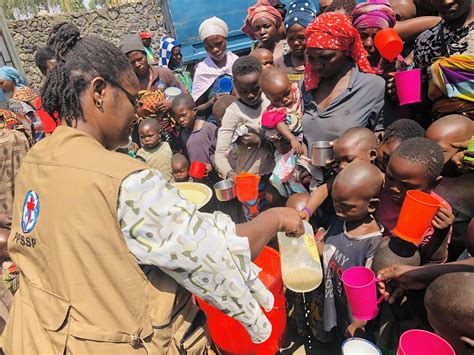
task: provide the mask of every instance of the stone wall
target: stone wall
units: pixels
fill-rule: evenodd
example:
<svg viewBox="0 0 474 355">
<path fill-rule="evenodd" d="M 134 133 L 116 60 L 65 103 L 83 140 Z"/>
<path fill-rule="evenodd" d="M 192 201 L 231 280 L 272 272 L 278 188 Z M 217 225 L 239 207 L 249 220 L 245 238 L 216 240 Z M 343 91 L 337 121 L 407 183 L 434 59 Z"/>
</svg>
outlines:
<svg viewBox="0 0 474 355">
<path fill-rule="evenodd" d="M 96 35 L 117 44 L 124 34 L 137 33 L 144 30 L 150 31 L 154 35 L 152 46 L 156 53 L 158 49 L 159 39 L 164 31 L 162 11 L 156 0 L 143 0 L 109 8 L 105 7 L 97 10 L 70 14 L 50 15 L 41 15 L 25 20 L 9 20 L 7 24 L 20 60 L 30 85 L 37 89 L 41 86 L 42 77 L 34 62 L 34 55 L 37 49 L 44 46 L 51 28 L 59 22 L 68 21 L 73 23 L 79 27 L 83 33 Z"/>
</svg>

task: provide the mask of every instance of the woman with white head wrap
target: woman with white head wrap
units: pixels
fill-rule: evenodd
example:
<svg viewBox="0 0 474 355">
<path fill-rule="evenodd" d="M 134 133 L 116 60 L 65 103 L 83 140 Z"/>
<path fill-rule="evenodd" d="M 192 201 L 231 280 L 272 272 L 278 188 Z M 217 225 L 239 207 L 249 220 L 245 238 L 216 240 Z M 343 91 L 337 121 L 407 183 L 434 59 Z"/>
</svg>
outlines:
<svg viewBox="0 0 474 355">
<path fill-rule="evenodd" d="M 238 57 L 227 49 L 227 35 L 229 30 L 227 24 L 221 19 L 217 17 L 212 17 L 202 22 L 199 28 L 199 35 L 204 44 L 204 47 L 208 55 L 205 59 L 196 66 L 193 84 L 193 89 L 192 96 L 198 106 L 198 110 L 200 114 L 209 115 L 212 110 L 213 105 L 219 92 L 219 82 L 222 77 L 232 77 L 232 66 Z"/>
<path fill-rule="evenodd" d="M 203 21 L 199 28 L 199 36 L 203 42 L 207 37 L 214 35 L 219 35 L 226 38 L 228 33 L 228 25 L 224 21 L 219 18 L 214 16 Z"/>
</svg>

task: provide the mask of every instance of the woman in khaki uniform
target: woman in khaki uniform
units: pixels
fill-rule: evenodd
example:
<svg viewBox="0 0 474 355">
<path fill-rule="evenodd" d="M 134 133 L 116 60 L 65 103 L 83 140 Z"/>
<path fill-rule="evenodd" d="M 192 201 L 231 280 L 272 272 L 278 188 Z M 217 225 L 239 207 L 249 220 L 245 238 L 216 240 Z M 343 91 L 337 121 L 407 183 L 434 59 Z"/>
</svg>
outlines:
<svg viewBox="0 0 474 355">
<path fill-rule="evenodd" d="M 278 230 L 300 235 L 304 230 L 296 210 L 285 208 L 268 210 L 252 222 L 236 225 L 224 214 L 203 215 L 184 200 L 174 188 L 166 183 L 160 173 L 129 157 L 112 151 L 127 144 L 137 109 L 139 84 L 125 56 L 112 44 L 93 36 L 81 36 L 76 27 L 66 22 L 55 26 L 48 40 L 48 45 L 57 55 L 57 64 L 50 72 L 42 91 L 43 106 L 52 116 L 56 111 L 63 122 L 52 135 L 34 146 L 25 158 L 18 174 L 8 250 L 19 270 L 20 282 L 3 336 L 5 354 L 54 354 L 73 353 L 96 354 L 204 354 L 209 346 L 205 317 L 192 301 L 193 293 L 234 317 L 244 325 L 254 342 L 263 342 L 270 336 L 271 326 L 260 307 L 271 309 L 274 298 L 258 279 L 259 269 L 250 262 Z"/>
</svg>

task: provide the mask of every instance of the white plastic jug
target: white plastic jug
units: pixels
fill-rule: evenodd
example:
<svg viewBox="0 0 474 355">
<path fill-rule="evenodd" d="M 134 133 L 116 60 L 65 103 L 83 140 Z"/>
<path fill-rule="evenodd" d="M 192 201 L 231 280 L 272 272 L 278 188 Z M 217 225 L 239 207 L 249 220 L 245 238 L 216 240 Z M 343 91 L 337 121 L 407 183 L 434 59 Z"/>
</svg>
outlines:
<svg viewBox="0 0 474 355">
<path fill-rule="evenodd" d="M 314 238 L 314 232 L 309 222 L 303 221 L 305 230 L 304 234 L 297 238 L 293 238 L 287 237 L 285 233 L 279 231 L 278 236 L 279 249 L 281 257 L 281 266 L 283 282 L 287 288 L 295 292 L 303 293 L 311 291 L 317 288 L 321 284 L 323 276 L 321 264 L 318 252 L 310 254 L 305 244 L 305 234 L 309 238 Z"/>
</svg>

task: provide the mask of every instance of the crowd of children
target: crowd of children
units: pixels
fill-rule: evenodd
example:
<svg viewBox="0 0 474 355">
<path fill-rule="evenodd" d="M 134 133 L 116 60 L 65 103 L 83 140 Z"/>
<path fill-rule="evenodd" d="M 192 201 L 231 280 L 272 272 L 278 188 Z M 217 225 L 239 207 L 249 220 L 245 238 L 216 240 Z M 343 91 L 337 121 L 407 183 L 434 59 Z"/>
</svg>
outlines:
<svg viewBox="0 0 474 355">
<path fill-rule="evenodd" d="M 135 70 L 142 90 L 139 100 L 127 95 L 140 117 L 128 146 L 119 150 L 158 170 L 167 182 L 178 183 L 192 181 L 205 184 L 212 188 L 220 180 L 234 180 L 239 173 L 245 172 L 259 175 L 258 196 L 255 201 L 220 203 L 213 197 L 206 211 L 219 210 L 229 213 L 234 222 L 250 221 L 270 207 L 288 206 L 298 210 L 300 218 L 310 222 L 315 230 L 322 228 L 316 240 L 323 263 L 324 280 L 321 286 L 304 297 L 287 291 L 289 323 L 300 335 L 309 334 L 322 342 L 342 343 L 343 339 L 357 335 L 369 339 L 386 351 L 395 351 L 401 331 L 412 328 L 443 329 L 440 312 L 449 320 L 453 336 L 464 340 L 465 349 L 453 344 L 459 354 L 468 354 L 474 342 L 474 285 L 454 283 L 448 274 L 437 278 L 426 292 L 410 291 L 400 294 L 394 304 L 382 303 L 380 315 L 372 321 L 356 320 L 350 313 L 342 282 L 342 272 L 357 265 L 371 268 L 377 274 L 394 265 L 417 266 L 443 263 L 474 256 L 474 153 L 467 147 L 474 138 L 474 90 L 472 77 L 474 70 L 474 9 L 468 0 L 452 0 L 453 6 L 447 10 L 443 1 L 432 0 L 435 10 L 442 15 L 440 32 L 446 31 L 449 51 L 440 51 L 445 56 L 462 56 L 454 72 L 466 74 L 453 79 L 446 69 L 446 83 L 429 81 L 431 103 L 426 101 L 407 107 L 398 106 L 392 72 L 388 73 L 389 64 L 367 40 L 369 29 L 397 28 L 395 13 L 389 1 L 370 1 L 377 10 L 366 8 L 367 2 L 356 7 L 352 26 L 350 17 L 334 12 L 318 13 L 311 1 L 295 0 L 285 17 L 265 0 L 260 0 L 249 11 L 243 31 L 256 40 L 256 48 L 248 55 L 238 57 L 226 49 L 227 24 L 216 16 L 204 21 L 198 31 L 209 57 L 198 65 L 193 85 L 182 85 L 167 67 L 157 67 L 150 45 L 151 34 L 143 32 L 144 47 L 134 34 L 124 38 L 119 46 Z M 405 241 L 393 232 L 409 190 L 421 191 L 435 198 L 440 206 L 418 245 Z M 0 71 L 0 87 L 7 93 L 11 85 L 8 110 L 16 113 L 14 118 L 0 110 L 0 130 L 18 130 L 27 123 L 27 135 L 41 140 L 41 124 L 30 101 L 21 98 L 27 87 L 4 67 Z M 414 22 L 422 33 L 417 41 L 409 30 L 415 53 L 415 67 L 423 58 L 422 81 L 426 79 L 427 70 L 437 59 L 437 52 L 425 46 L 420 40 L 434 30 Z M 312 142 L 327 140 L 334 155 L 321 166 L 312 164 Z M 3 239 L 10 227 L 10 208 L 4 207 L 0 214 L 0 230 Z M 43 54 L 36 59 L 44 75 L 57 63 Z M 174 42 L 169 54 L 175 56 L 173 68 L 183 70 L 179 44 Z M 169 98 L 163 94 L 165 87 L 178 86 L 182 94 Z M 192 165 L 205 163 L 205 174 L 193 177 Z M 75 118 L 58 111 L 60 116 L 70 124 Z M 398 57 L 396 65 L 407 65 L 410 60 Z M 282 48 L 285 27 L 289 51 Z M 449 306 L 439 304 L 439 299 L 452 299 Z M 422 96 L 428 93 L 426 80 L 422 84 Z M 379 20 L 368 19 L 364 16 L 384 18 L 379 28 Z M 310 309 L 310 320 L 307 324 L 306 306 Z M 220 89 L 228 80 L 231 89 Z M 434 84 L 440 95 L 432 96 Z M 439 97 L 447 105 L 440 108 Z M 394 290 L 394 286 L 387 283 L 386 289 Z M 472 282 L 472 276 L 466 276 L 466 282 Z M 42 115 L 52 118 L 38 107 Z M 16 102 L 23 111 L 14 109 Z"/>
</svg>

